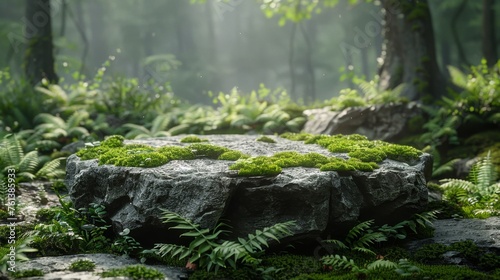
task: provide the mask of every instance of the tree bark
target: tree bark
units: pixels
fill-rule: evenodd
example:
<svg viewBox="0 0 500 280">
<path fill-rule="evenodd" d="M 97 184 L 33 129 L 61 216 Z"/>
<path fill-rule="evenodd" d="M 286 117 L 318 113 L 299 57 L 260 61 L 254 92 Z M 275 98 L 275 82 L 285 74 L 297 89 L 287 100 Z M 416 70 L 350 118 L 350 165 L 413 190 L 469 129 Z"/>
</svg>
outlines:
<svg viewBox="0 0 500 280">
<path fill-rule="evenodd" d="M 384 14 L 384 41 L 382 55 L 382 65 L 379 70 L 380 80 L 380 86 L 382 90 L 390 90 L 403 83 L 406 85 L 401 95 L 411 100 L 420 100 L 428 102 L 444 93 L 444 80 L 437 64 L 436 58 L 433 32 L 430 11 L 426 0 L 413 0 L 409 1 L 391 0 L 381 0 Z"/>
<path fill-rule="evenodd" d="M 460 16 L 464 10 L 467 4 L 467 0 L 463 0 L 454 14 L 451 20 L 451 27 L 452 35 L 456 45 L 458 53 L 460 64 L 470 65 L 470 64 L 467 59 L 463 46 L 460 40 L 458 28 L 457 26 L 459 19 Z"/>
<path fill-rule="evenodd" d="M 489 67 L 491 67 L 496 64 L 498 58 L 496 50 L 495 17 L 494 4 L 494 0 L 483 0 L 482 23 L 482 46 L 483 56 L 486 60 Z"/>
<path fill-rule="evenodd" d="M 24 68 L 26 77 L 31 84 L 35 85 L 45 78 L 51 83 L 58 83 L 58 78 L 54 69 L 54 61 L 52 37 L 51 12 L 50 9 L 50 0 L 26 0 L 25 20 L 25 31 L 27 39 L 27 44 L 24 61 Z"/>
</svg>

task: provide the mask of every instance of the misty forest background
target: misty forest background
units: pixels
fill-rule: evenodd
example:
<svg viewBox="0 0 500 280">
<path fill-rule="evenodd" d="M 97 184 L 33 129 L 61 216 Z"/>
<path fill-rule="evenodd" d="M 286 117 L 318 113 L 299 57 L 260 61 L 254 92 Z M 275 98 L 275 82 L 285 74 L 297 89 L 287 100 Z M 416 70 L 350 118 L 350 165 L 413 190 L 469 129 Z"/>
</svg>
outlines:
<svg viewBox="0 0 500 280">
<path fill-rule="evenodd" d="M 0 210 L 0 222 L 21 213 L 22 205 L 12 213 L 6 202 L 11 192 L 25 191 L 25 185 L 42 180 L 42 188 L 36 196 L 45 201 L 48 193 L 57 193 L 61 206 L 39 209 L 34 223 L 19 231 L 30 234 L 16 241 L 16 261 L 36 256 L 105 252 L 141 257 L 148 252 L 124 230 L 119 237 L 109 233 L 104 216 L 104 206 L 96 204 L 77 210 L 61 195 L 67 191 L 64 182 L 66 159 L 83 147 L 101 145 L 103 139 L 132 139 L 191 134 L 287 134 L 294 139 L 308 139 L 311 135 L 301 134 L 307 121 L 306 110 L 320 107 L 329 113 L 362 106 L 411 107 L 418 111 L 413 117 L 377 123 L 378 128 L 402 121 L 405 131 L 390 141 L 413 146 L 433 155 L 432 179 L 426 185 L 441 198 L 430 202 L 426 213 L 379 232 L 364 222 L 352 228 L 360 240 L 368 240 L 360 252 L 379 242 L 396 237 L 400 241 L 417 232 L 417 222 L 428 238 L 429 218 L 486 218 L 500 215 L 500 100 L 500 1 L 443 0 L 143 0 L 69 1 L 65 0 L 0 0 Z M 252 280 L 256 271 L 269 275 L 290 279 L 300 274 L 319 273 L 313 279 L 329 279 L 330 270 L 339 268 L 357 280 L 379 267 L 366 264 L 384 262 L 384 255 L 393 257 L 401 271 L 381 271 L 396 276 L 408 270 L 422 266 L 428 279 L 458 279 L 453 275 L 465 275 L 461 267 L 426 266 L 436 262 L 427 256 L 442 256 L 445 251 L 434 255 L 435 247 L 411 257 L 405 248 L 384 252 L 381 259 L 366 256 L 358 263 L 357 247 L 347 248 L 341 255 L 319 261 L 309 256 L 266 256 L 267 260 L 252 267 L 235 259 L 243 269 L 223 273 L 247 273 Z M 473 267 L 500 277 L 500 257 L 497 252 L 485 254 L 467 249 Z M 6 267 L 10 245 L 0 246 L 0 279 Z M 146 164 L 154 152 L 147 148 L 136 156 Z M 158 260 L 169 265 L 185 266 L 182 261 L 171 258 Z M 5 244 L 9 226 L 0 227 L 0 244 Z M 467 279 L 492 279 L 477 277 L 477 271 L 469 271 Z M 201 268 L 196 279 L 208 279 Z M 90 224 L 94 227 L 90 232 L 84 227 Z M 212 259 L 204 249 L 203 256 Z M 378 279 L 394 279 L 379 275 Z"/>
<path fill-rule="evenodd" d="M 311 18 L 297 23 L 289 20 L 280 26 L 280 15 L 268 19 L 265 3 L 274 1 L 210 1 L 194 4 L 189 1 L 136 1 L 132 0 L 114 1 L 59 1 L 51 1 L 53 39 L 56 71 L 62 84 L 71 82 L 75 72 L 91 78 L 108 59 L 107 75 L 139 78 L 143 82 L 151 78 L 161 83 L 170 82 L 175 95 L 193 102 L 210 103 L 207 92 L 229 92 L 234 86 L 245 92 L 257 89 L 261 83 L 272 89 L 280 87 L 285 88 L 294 100 L 324 100 L 337 96 L 340 90 L 353 85 L 348 75 L 352 74 L 371 80 L 378 72 L 383 40 L 383 26 L 380 2 L 368 3 L 361 1 L 354 5 L 342 0 L 333 8 L 323 8 L 320 13 L 313 12 Z M 474 1 L 449 0 L 445 1 L 429 1 L 436 49 L 436 59 L 442 73 L 446 76 L 448 64 L 464 69 L 470 65 L 477 65 L 484 56 L 483 47 L 485 39 L 495 42 L 500 41 L 500 32 L 494 32 L 492 37 L 484 33 L 484 4 L 495 13 L 500 7 L 499 1 Z M 3 51 L 0 60 L 0 67 L 10 67 L 16 78 L 22 78 L 27 34 L 25 27 L 26 1 L 6 0 L 0 2 L 0 35 L 6 39 L 0 41 L 0 47 Z M 498 19 L 491 28 L 500 30 Z M 293 68 L 293 85 L 290 67 Z"/>
</svg>

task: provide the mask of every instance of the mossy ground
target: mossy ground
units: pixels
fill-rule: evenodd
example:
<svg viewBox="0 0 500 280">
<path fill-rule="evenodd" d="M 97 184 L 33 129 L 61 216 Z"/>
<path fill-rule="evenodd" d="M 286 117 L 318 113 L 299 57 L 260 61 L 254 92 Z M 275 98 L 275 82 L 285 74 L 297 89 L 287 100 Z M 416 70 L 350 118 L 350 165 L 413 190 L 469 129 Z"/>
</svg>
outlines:
<svg viewBox="0 0 500 280">
<path fill-rule="evenodd" d="M 195 136 L 187 136 L 179 142 L 196 142 L 187 146 L 166 146 L 159 148 L 138 144 L 124 145 L 122 136 L 110 136 L 99 145 L 94 147 L 87 147 L 76 154 L 84 160 L 97 158 L 100 164 L 112 164 L 118 166 L 141 167 L 156 167 L 167 163 L 172 160 L 189 160 L 199 158 L 207 158 L 236 161 L 236 163 L 230 166 L 230 170 L 238 170 L 239 176 L 274 176 L 282 172 L 282 168 L 300 167 L 318 168 L 322 171 L 372 171 L 378 167 L 378 163 L 388 158 L 400 161 L 412 161 L 418 159 L 422 152 L 412 147 L 392 144 L 381 141 L 371 141 L 360 135 L 314 135 L 302 133 L 298 134 L 288 133 L 280 136 L 292 140 L 303 141 L 307 144 L 318 144 L 333 153 L 346 153 L 349 158 L 337 157 L 329 157 L 316 153 L 303 154 L 293 151 L 282 152 L 269 156 L 261 156 L 251 157 L 239 151 L 205 143 L 202 139 Z M 261 137 L 256 140 L 272 143 L 274 139 Z"/>
</svg>

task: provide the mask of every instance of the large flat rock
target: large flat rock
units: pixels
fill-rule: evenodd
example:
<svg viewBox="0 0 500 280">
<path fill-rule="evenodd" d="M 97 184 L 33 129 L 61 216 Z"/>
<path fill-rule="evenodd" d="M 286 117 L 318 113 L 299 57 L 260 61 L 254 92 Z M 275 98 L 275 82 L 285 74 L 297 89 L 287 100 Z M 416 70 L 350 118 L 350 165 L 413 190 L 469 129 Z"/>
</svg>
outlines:
<svg viewBox="0 0 500 280">
<path fill-rule="evenodd" d="M 419 159 L 409 164 L 386 159 L 372 172 L 353 171 L 349 172 L 321 171 L 316 168 L 295 167 L 283 169 L 280 175 L 269 177 L 238 177 L 236 171 L 228 170 L 233 161 L 214 160 L 210 159 L 176 160 L 155 168 L 121 167 L 110 165 L 98 165 L 97 160 L 82 160 L 74 154 L 68 158 L 66 181 L 70 196 L 76 208 L 88 207 L 89 203 L 98 203 L 106 206 L 108 217 L 112 222 L 114 230 L 118 232 L 126 228 L 131 229 L 131 235 L 142 241 L 151 242 L 164 241 L 169 238 L 168 226 L 161 223 L 160 217 L 161 209 L 167 209 L 178 213 L 205 227 L 214 227 L 221 218 L 229 219 L 234 234 L 245 234 L 266 226 L 291 220 L 296 220 L 295 238 L 316 237 L 321 234 L 354 225 L 358 220 L 375 219 L 380 222 L 396 222 L 422 210 L 427 202 L 427 191 L 425 174 L 431 167 L 432 161 L 429 155 L 423 154 Z M 211 135 L 201 137 L 209 140 L 210 144 L 222 146 L 252 155 L 271 155 L 281 151 L 296 151 L 300 153 L 316 152 L 328 156 L 348 156 L 339 154 L 333 154 L 315 144 L 307 145 L 301 142 L 274 137 L 276 144 L 256 141 L 257 136 L 243 135 Z M 165 138 L 126 141 L 126 143 L 140 143 L 158 147 L 168 145 L 188 145 L 179 142 L 182 136 Z"/>
</svg>

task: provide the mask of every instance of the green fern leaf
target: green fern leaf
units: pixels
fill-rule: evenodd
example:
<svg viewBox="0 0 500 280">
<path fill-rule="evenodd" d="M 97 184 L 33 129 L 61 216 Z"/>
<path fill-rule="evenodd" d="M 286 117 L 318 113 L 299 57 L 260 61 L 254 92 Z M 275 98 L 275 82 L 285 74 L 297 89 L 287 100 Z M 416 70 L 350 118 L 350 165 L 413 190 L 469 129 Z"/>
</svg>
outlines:
<svg viewBox="0 0 500 280">
<path fill-rule="evenodd" d="M 68 118 L 68 119 L 66 122 L 66 126 L 64 126 L 68 129 L 79 127 L 81 123 L 85 120 L 89 118 L 89 113 L 85 111 L 79 111 L 74 113 Z"/>
<path fill-rule="evenodd" d="M 24 156 L 19 164 L 19 172 L 22 172 L 35 173 L 36 170 L 39 164 L 40 164 L 37 151 L 31 151 Z"/>
<path fill-rule="evenodd" d="M 391 261 L 380 259 L 381 260 L 377 260 L 367 265 L 367 269 L 372 270 L 380 268 L 384 268 L 391 269 L 397 268 L 398 265 L 395 263 Z"/>
</svg>

